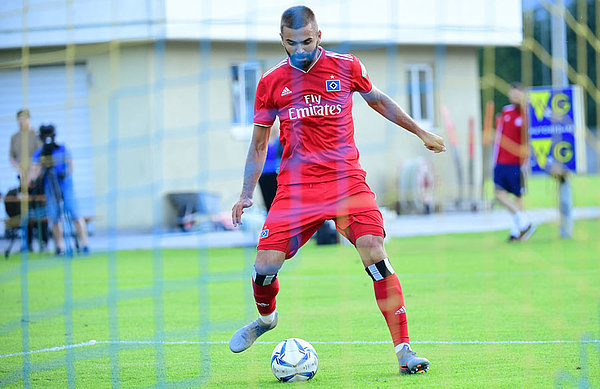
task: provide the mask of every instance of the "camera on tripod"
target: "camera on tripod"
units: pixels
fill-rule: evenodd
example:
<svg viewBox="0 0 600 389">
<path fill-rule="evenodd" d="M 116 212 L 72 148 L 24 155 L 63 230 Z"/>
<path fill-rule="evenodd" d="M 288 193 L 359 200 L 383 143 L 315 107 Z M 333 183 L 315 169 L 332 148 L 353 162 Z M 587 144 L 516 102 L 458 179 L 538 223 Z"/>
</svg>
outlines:
<svg viewBox="0 0 600 389">
<path fill-rule="evenodd" d="M 60 146 L 55 142 L 56 130 L 54 124 L 42 124 L 39 129 L 39 136 L 43 144 L 41 152 L 40 161 L 43 173 L 42 177 L 49 173 L 51 168 L 58 178 L 63 180 L 66 176 L 66 164 L 62 163 L 57 163 L 54 159 L 54 151 Z"/>
</svg>

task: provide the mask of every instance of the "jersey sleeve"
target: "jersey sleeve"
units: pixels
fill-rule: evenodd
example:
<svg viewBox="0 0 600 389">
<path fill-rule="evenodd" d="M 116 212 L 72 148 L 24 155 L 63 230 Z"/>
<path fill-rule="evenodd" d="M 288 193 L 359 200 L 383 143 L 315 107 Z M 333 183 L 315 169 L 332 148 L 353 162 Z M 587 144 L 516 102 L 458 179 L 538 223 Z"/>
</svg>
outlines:
<svg viewBox="0 0 600 389">
<path fill-rule="evenodd" d="M 365 67 L 358 58 L 353 56 L 352 71 L 352 90 L 362 93 L 368 93 L 372 91 L 373 86 L 371 82 L 367 71 Z"/>
<path fill-rule="evenodd" d="M 257 125 L 270 127 L 274 123 L 276 116 L 276 111 L 271 102 L 272 100 L 268 92 L 268 87 L 267 83 L 262 76 L 258 84 L 255 97 L 254 112 L 254 124 Z"/>
</svg>

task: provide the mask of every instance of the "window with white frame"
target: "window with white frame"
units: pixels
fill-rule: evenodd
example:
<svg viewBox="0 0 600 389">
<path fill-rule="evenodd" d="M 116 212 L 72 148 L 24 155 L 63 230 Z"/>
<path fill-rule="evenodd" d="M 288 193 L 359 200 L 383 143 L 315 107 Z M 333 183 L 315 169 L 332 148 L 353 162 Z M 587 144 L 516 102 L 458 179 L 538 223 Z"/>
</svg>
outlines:
<svg viewBox="0 0 600 389">
<path fill-rule="evenodd" d="M 432 126 L 434 117 L 433 98 L 433 79 L 431 66 L 427 64 L 411 64 L 406 67 L 408 93 L 409 113 L 414 120 L 423 125 Z"/>
<path fill-rule="evenodd" d="M 257 85 L 262 73 L 262 67 L 260 63 L 256 61 L 240 63 L 231 66 L 232 94 L 232 129 L 233 135 L 237 138 L 247 139 L 251 138 L 254 110 L 254 100 Z"/>
</svg>

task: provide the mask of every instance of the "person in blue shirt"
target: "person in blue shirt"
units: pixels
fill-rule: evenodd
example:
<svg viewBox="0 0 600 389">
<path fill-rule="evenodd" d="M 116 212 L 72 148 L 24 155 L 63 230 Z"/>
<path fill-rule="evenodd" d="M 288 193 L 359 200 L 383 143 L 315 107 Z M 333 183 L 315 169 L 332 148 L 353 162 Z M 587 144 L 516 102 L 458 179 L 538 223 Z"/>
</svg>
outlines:
<svg viewBox="0 0 600 389">
<path fill-rule="evenodd" d="M 32 181 L 42 175 L 47 214 L 52 230 L 56 245 L 56 255 L 62 255 L 65 251 L 61 219 L 64 215 L 68 215 L 75 225 L 79 240 L 84 253 L 89 253 L 85 220 L 78 215 L 74 193 L 72 176 L 73 166 L 70 152 L 64 145 L 60 145 L 55 142 L 56 131 L 54 125 L 49 124 L 40 126 L 39 135 L 43 145 L 35 151 L 32 157 L 32 163 L 29 178 Z"/>
</svg>

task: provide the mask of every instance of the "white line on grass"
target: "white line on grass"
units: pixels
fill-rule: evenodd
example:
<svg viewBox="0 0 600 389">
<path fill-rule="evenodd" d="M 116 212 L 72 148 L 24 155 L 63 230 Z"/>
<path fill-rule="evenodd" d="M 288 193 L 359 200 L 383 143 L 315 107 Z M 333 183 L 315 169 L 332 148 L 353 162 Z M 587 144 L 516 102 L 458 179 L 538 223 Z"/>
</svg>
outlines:
<svg viewBox="0 0 600 389">
<path fill-rule="evenodd" d="M 100 344 L 119 344 L 152 345 L 156 344 L 171 345 L 182 345 L 186 344 L 197 345 L 207 345 L 228 344 L 228 341 L 131 341 L 127 340 L 117 341 L 101 341 L 91 340 L 87 342 L 28 351 L 4 354 L 0 354 L 0 358 L 28 355 L 49 352 L 60 351 L 68 349 L 85 347 Z M 518 341 L 481 341 L 477 340 L 469 341 L 415 341 L 410 343 L 417 344 L 434 344 L 461 345 L 480 344 L 484 345 L 501 344 L 575 344 L 600 343 L 600 339 L 584 339 L 582 340 L 540 340 L 528 341 L 524 340 Z M 312 344 L 390 344 L 390 341 L 311 341 Z M 277 344 L 280 342 L 265 342 L 259 341 L 255 344 Z"/>
<path fill-rule="evenodd" d="M 25 352 L 21 352 L 5 354 L 0 355 L 0 358 L 15 356 L 29 355 L 31 354 L 49 352 L 56 351 L 60 351 L 68 349 L 83 347 L 90 346 L 101 342 L 97 342 L 91 339 L 91 341 L 80 343 L 68 345 L 59 346 L 48 348 L 36 350 L 32 350 Z"/>
</svg>

